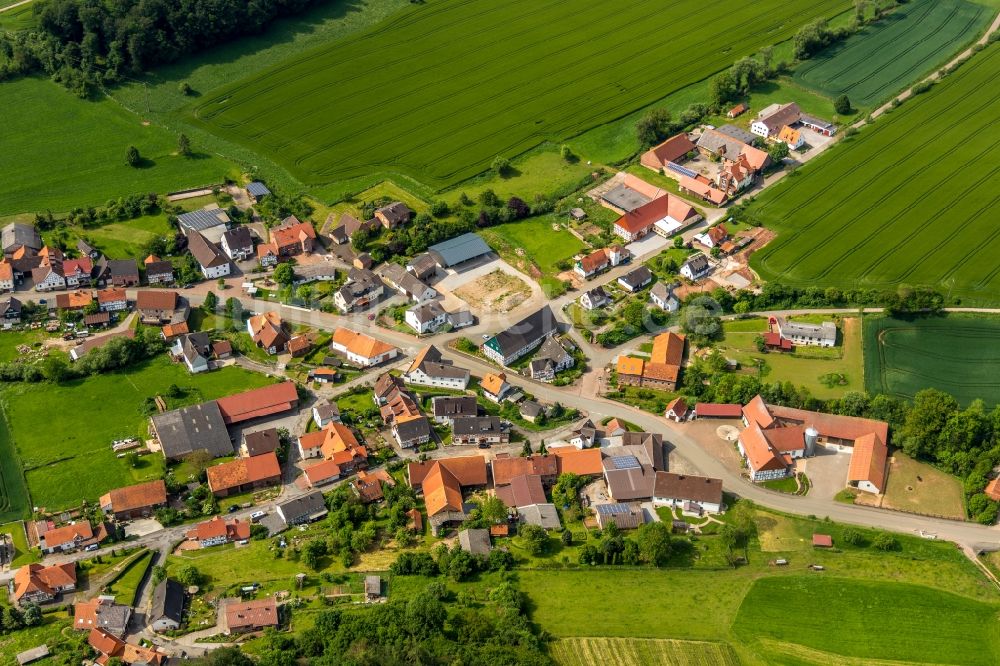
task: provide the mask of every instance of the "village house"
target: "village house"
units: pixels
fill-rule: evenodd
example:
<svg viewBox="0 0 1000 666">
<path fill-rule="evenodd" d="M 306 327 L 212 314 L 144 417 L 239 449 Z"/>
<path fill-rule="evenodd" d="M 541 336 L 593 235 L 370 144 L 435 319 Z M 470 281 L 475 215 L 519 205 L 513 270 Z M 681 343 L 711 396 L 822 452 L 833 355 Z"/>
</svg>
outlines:
<svg viewBox="0 0 1000 666">
<path fill-rule="evenodd" d="M 0 321 L 5 329 L 15 324 L 20 323 L 21 316 L 22 304 L 20 300 L 12 296 L 0 300 Z"/>
<path fill-rule="evenodd" d="M 760 111 L 756 119 L 751 123 L 750 130 L 754 134 L 766 139 L 776 139 L 782 128 L 787 126 L 791 127 L 799 122 L 801 118 L 801 111 L 796 103 L 792 102 L 784 104 L 772 104 Z"/>
<path fill-rule="evenodd" d="M 373 273 L 366 269 L 352 268 L 348 273 L 347 282 L 334 293 L 334 303 L 344 314 L 353 310 L 366 307 L 371 304 L 377 302 L 384 290 L 383 282 Z"/>
<path fill-rule="evenodd" d="M 97 298 L 100 311 L 105 312 L 116 312 L 123 311 L 128 309 L 128 302 L 125 288 L 108 288 L 97 291 Z"/>
<path fill-rule="evenodd" d="M 62 262 L 62 272 L 67 288 L 74 288 L 80 286 L 89 287 L 93 270 L 93 264 L 89 256 L 77 259 L 67 259 Z"/>
<path fill-rule="evenodd" d="M 551 336 L 545 340 L 528 365 L 528 372 L 532 379 L 548 382 L 553 381 L 557 373 L 567 370 L 575 365 L 575 359 L 571 353 L 567 351 L 562 342 L 555 336 Z"/>
<path fill-rule="evenodd" d="M 624 214 L 614 223 L 613 232 L 628 242 L 643 238 L 655 229 L 655 232 L 665 237 L 669 237 L 700 220 L 701 216 L 691 205 L 673 194 L 666 194 L 630 212 Z"/>
<path fill-rule="evenodd" d="M 194 374 L 210 370 L 209 358 L 211 342 L 206 331 L 187 334 L 176 338 L 171 348 L 171 352 L 174 357 L 182 359 L 189 371 Z"/>
<path fill-rule="evenodd" d="M 14 273 L 12 264 L 5 260 L 0 260 L 0 292 L 8 292 L 13 290 L 15 285 L 14 278 Z"/>
<path fill-rule="evenodd" d="M 650 270 L 645 266 L 640 266 L 617 279 L 617 284 L 631 294 L 643 288 L 652 282 L 653 276 Z"/>
<path fill-rule="evenodd" d="M 230 275 L 231 269 L 231 261 L 219 247 L 207 239 L 197 231 L 192 231 L 188 236 L 188 250 L 197 262 L 205 279 L 214 279 Z"/>
<path fill-rule="evenodd" d="M 508 429 L 503 428 L 500 419 L 494 416 L 462 416 L 452 418 L 453 439 L 452 444 L 473 445 L 484 447 L 507 444 L 510 440 L 510 434 Z"/>
<path fill-rule="evenodd" d="M 429 420 L 421 414 L 417 413 L 394 418 L 391 424 L 391 432 L 401 448 L 414 448 L 430 441 L 431 431 Z"/>
<path fill-rule="evenodd" d="M 149 648 L 139 645 L 130 644 L 100 628 L 95 628 L 90 631 L 88 638 L 88 645 L 100 655 L 93 662 L 98 666 L 106 666 L 113 658 L 126 666 L 161 666 L 166 663 L 169 655 L 158 648 Z"/>
<path fill-rule="evenodd" d="M 134 260 L 110 260 L 107 262 L 111 286 L 127 288 L 139 286 L 140 282 L 140 276 L 138 266 Z"/>
<path fill-rule="evenodd" d="M 679 396 L 670 402 L 665 409 L 664 414 L 664 418 L 680 423 L 686 420 L 690 413 L 687 403 L 683 397 Z"/>
<path fill-rule="evenodd" d="M 73 629 L 79 631 L 89 631 L 95 628 L 99 628 L 110 634 L 119 637 L 123 637 L 127 630 L 132 614 L 132 608 L 127 605 L 115 603 L 115 596 L 101 596 L 86 601 L 78 600 L 73 604 L 74 617 Z"/>
<path fill-rule="evenodd" d="M 414 257 L 406 264 L 405 268 L 418 279 L 425 282 L 437 275 L 438 267 L 436 260 L 430 253 L 424 252 Z"/>
<path fill-rule="evenodd" d="M 253 238 L 248 227 L 244 226 L 237 226 L 226 231 L 223 235 L 220 241 L 220 246 L 224 253 L 233 261 L 242 261 L 253 257 L 255 253 L 254 248 Z"/>
<path fill-rule="evenodd" d="M 109 536 L 103 524 L 99 525 L 96 534 L 88 520 L 80 520 L 63 526 L 48 530 L 40 534 L 38 545 L 43 554 L 49 554 L 74 551 L 101 542 Z"/>
<path fill-rule="evenodd" d="M 362 502 L 368 503 L 380 501 L 384 498 L 383 489 L 383 484 L 389 487 L 394 487 L 396 483 L 392 476 L 384 469 L 379 469 L 371 472 L 359 471 L 357 475 L 351 482 L 352 489 Z"/>
<path fill-rule="evenodd" d="M 420 303 L 434 298 L 437 294 L 436 290 L 423 283 L 401 265 L 393 263 L 388 263 L 382 269 L 382 278 L 398 292 L 416 303 Z"/>
<path fill-rule="evenodd" d="M 616 365 L 618 385 L 630 385 L 671 391 L 676 389 L 684 352 L 685 339 L 683 335 L 667 332 L 653 338 L 653 347 L 648 361 L 620 355 Z"/>
<path fill-rule="evenodd" d="M 682 513 L 689 515 L 700 516 L 706 513 L 713 514 L 722 512 L 723 500 L 722 481 L 718 479 L 659 471 L 655 475 L 654 490 L 652 500 L 654 506 L 667 506 L 681 509 Z"/>
<path fill-rule="evenodd" d="M 251 457 L 261 455 L 272 452 L 277 452 L 280 446 L 280 438 L 276 428 L 271 427 L 262 430 L 251 432 L 244 432 L 242 441 L 239 447 L 239 455 L 246 457 Z"/>
<path fill-rule="evenodd" d="M 684 277 L 691 281 L 695 281 L 705 276 L 711 271 L 711 267 L 706 256 L 700 253 L 688 259 L 681 267 L 679 272 Z"/>
<path fill-rule="evenodd" d="M 336 225 L 329 234 L 332 241 L 337 244 L 344 244 L 350 242 L 353 235 L 360 230 L 371 231 L 378 228 L 379 222 L 373 219 L 372 220 L 362 221 L 347 213 L 342 213 Z M 333 212 L 327 217 L 327 225 L 332 224 Z"/>
<path fill-rule="evenodd" d="M 721 223 L 708 229 L 703 233 L 695 236 L 694 240 L 708 248 L 712 249 L 719 246 L 728 239 L 729 235 L 727 230 L 724 224 Z"/>
<path fill-rule="evenodd" d="M 207 548 L 223 544 L 248 540 L 250 536 L 250 523 L 236 519 L 227 522 L 222 516 L 216 516 L 211 519 L 197 524 L 193 529 L 188 531 L 186 535 L 187 539 L 198 543 L 200 548 Z"/>
<path fill-rule="evenodd" d="M 413 212 L 407 205 L 398 201 L 376 209 L 374 212 L 374 219 L 381 223 L 383 227 L 390 230 L 408 223 Z"/>
<path fill-rule="evenodd" d="M 662 282 L 658 282 L 650 289 L 650 300 L 659 308 L 668 312 L 676 312 L 679 308 L 680 302 L 673 293 L 673 288 Z"/>
<path fill-rule="evenodd" d="M 136 293 L 136 300 L 135 305 L 140 317 L 141 322 L 145 324 L 160 325 L 174 322 L 178 317 L 178 310 L 180 310 L 181 320 L 187 319 L 185 308 L 179 308 L 179 299 L 176 291 L 164 290 L 141 290 Z"/>
<path fill-rule="evenodd" d="M 153 591 L 149 615 L 147 617 L 148 625 L 156 632 L 172 631 L 179 629 L 183 618 L 183 610 L 185 601 L 183 588 L 179 582 L 170 578 L 166 578 L 157 585 Z"/>
<path fill-rule="evenodd" d="M 34 603 L 41 604 L 50 602 L 59 597 L 62 593 L 74 591 L 77 583 L 76 566 L 75 562 L 69 562 L 45 567 L 40 564 L 30 564 L 20 567 L 15 573 L 9 584 L 9 592 L 11 600 L 18 604 Z"/>
<path fill-rule="evenodd" d="M 600 286 L 585 292 L 580 296 L 579 301 L 580 305 L 586 310 L 590 311 L 607 305 L 611 300 L 609 294 Z"/>
<path fill-rule="evenodd" d="M 806 143 L 801 131 L 792 128 L 786 125 L 781 128 L 777 137 L 777 141 L 783 142 L 788 146 L 790 150 L 798 150 Z"/>
<path fill-rule="evenodd" d="M 278 264 L 280 259 L 278 252 L 277 244 L 272 243 L 259 243 L 256 248 L 256 253 L 258 261 L 262 269 L 272 268 Z"/>
<path fill-rule="evenodd" d="M 495 403 L 500 404 L 509 392 L 512 387 L 507 383 L 505 373 L 486 373 L 480 381 L 480 387 L 485 398 Z"/>
<path fill-rule="evenodd" d="M 468 517 L 463 499 L 463 491 L 486 487 L 487 480 L 487 469 L 485 459 L 477 455 L 418 462 L 410 462 L 407 466 L 407 476 L 410 486 L 424 495 L 427 514 L 431 525 L 432 534 L 437 535 L 445 525 L 464 521 Z"/>
<path fill-rule="evenodd" d="M 279 518 L 288 526 L 303 524 L 316 521 L 326 516 L 328 512 L 322 491 L 314 491 L 275 505 L 275 510 Z"/>
<path fill-rule="evenodd" d="M 432 398 L 432 412 L 434 420 L 439 423 L 451 424 L 455 418 L 464 417 L 474 417 L 478 415 L 478 404 L 476 398 L 472 396 L 436 396 Z"/>
<path fill-rule="evenodd" d="M 510 484 L 514 478 L 525 475 L 535 475 L 539 477 L 543 486 L 549 487 L 555 483 L 559 474 L 559 460 L 556 456 L 539 454 L 527 456 L 513 456 L 507 453 L 499 453 L 491 463 L 491 469 L 495 487 L 500 487 Z"/>
<path fill-rule="evenodd" d="M 518 405 L 519 415 L 525 420 L 532 423 L 537 423 L 539 418 L 545 415 L 546 411 L 541 404 L 533 400 L 528 400 L 524 400 Z"/>
<path fill-rule="evenodd" d="M 444 359 L 440 351 L 433 345 L 429 345 L 418 353 L 402 376 L 403 380 L 408 384 L 444 388 L 455 390 L 464 390 L 468 385 L 470 374 L 468 370 L 457 367 L 451 362 Z"/>
<path fill-rule="evenodd" d="M 304 468 L 303 475 L 309 488 L 316 488 L 341 479 L 341 468 L 332 460 L 325 460 Z"/>
<path fill-rule="evenodd" d="M 550 309 L 547 305 L 505 330 L 486 340 L 482 347 L 482 351 L 487 357 L 501 365 L 507 366 L 537 347 L 548 337 L 559 332 L 558 322 Z"/>
<path fill-rule="evenodd" d="M 817 324 L 787 320 L 785 317 L 773 316 L 769 318 L 769 332 L 777 332 L 780 338 L 788 341 L 794 345 L 807 345 L 825 347 L 835 347 L 837 338 L 837 328 L 833 322 L 827 321 Z"/>
<path fill-rule="evenodd" d="M 398 392 L 403 390 L 405 386 L 404 380 L 387 372 L 378 375 L 373 388 L 373 398 L 376 406 L 381 406 L 387 404 L 388 400 Z"/>
<path fill-rule="evenodd" d="M 618 245 L 614 245 L 608 248 L 599 249 L 583 257 L 576 262 L 574 271 L 586 280 L 608 269 L 619 265 L 631 259 L 631 252 Z"/>
<path fill-rule="evenodd" d="M 509 484 L 496 488 L 496 495 L 505 505 L 517 512 L 520 523 L 536 525 L 545 529 L 558 530 L 561 525 L 556 507 L 547 499 L 541 477 L 535 474 L 522 474 L 512 478 Z"/>
<path fill-rule="evenodd" d="M 281 484 L 281 466 L 274 452 L 246 458 L 239 458 L 206 469 L 208 486 L 216 497 L 225 497 L 230 495 L 243 493 L 269 486 Z"/>
<path fill-rule="evenodd" d="M 271 229 L 271 241 L 277 248 L 279 258 L 312 253 L 316 247 L 317 239 L 315 230 L 310 222 L 299 221 L 294 215 L 283 219 L 280 225 Z"/>
<path fill-rule="evenodd" d="M 359 367 L 373 367 L 395 358 L 399 352 L 398 348 L 347 328 L 338 328 L 333 333 L 331 340 L 331 350 L 345 355 L 349 362 Z"/>
<path fill-rule="evenodd" d="M 55 299 L 56 303 L 57 310 L 77 311 L 86 309 L 93 302 L 93 296 L 91 290 L 83 291 L 77 290 L 75 291 L 57 294 Z"/>
<path fill-rule="evenodd" d="M 288 345 L 290 336 L 286 331 L 280 315 L 275 311 L 270 311 L 257 315 L 251 316 L 247 321 L 247 331 L 256 346 L 262 349 L 271 355 L 279 354 L 285 351 Z"/>
<path fill-rule="evenodd" d="M 297 444 L 299 450 L 300 458 L 304 460 L 317 458 L 334 461 L 340 468 L 342 472 L 349 473 L 366 466 L 368 453 L 366 447 L 360 443 L 352 430 L 344 424 L 337 422 L 331 422 L 323 430 L 300 435 Z"/>
<path fill-rule="evenodd" d="M 448 314 L 438 301 L 427 301 L 410 307 L 405 311 L 404 318 L 405 322 L 419 335 L 433 332 L 448 322 Z"/>
<path fill-rule="evenodd" d="M 261 631 L 268 628 L 275 628 L 279 626 L 278 608 L 274 598 L 268 597 L 263 599 L 247 601 L 232 599 L 225 601 L 221 616 L 224 620 L 222 627 L 222 633 L 227 635 L 238 633 Z"/>
<path fill-rule="evenodd" d="M 148 255 L 144 261 L 147 284 L 151 285 L 170 284 L 174 282 L 174 270 L 171 262 L 162 260 L 154 255 Z"/>
<path fill-rule="evenodd" d="M 112 490 L 100 498 L 99 504 L 104 513 L 112 516 L 117 520 L 129 520 L 151 515 L 155 509 L 165 506 L 167 502 L 166 486 L 162 478 L 152 481 L 146 482 Z"/>
</svg>

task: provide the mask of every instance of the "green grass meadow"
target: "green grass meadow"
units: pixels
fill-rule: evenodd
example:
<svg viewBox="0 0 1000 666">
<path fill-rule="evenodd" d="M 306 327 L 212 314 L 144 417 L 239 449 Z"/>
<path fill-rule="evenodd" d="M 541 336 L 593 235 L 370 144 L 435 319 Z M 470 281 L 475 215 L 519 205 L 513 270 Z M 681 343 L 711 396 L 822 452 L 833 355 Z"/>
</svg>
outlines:
<svg viewBox="0 0 1000 666">
<path fill-rule="evenodd" d="M 665 7 L 651 0 L 622 5 L 522 0 L 499 4 L 482 0 L 433 0 L 403 10 L 371 29 L 305 53 L 207 94 L 192 106 L 192 121 L 225 139 L 262 152 L 307 185 L 365 176 L 375 171 L 400 172 L 440 188 L 484 171 L 496 155 L 516 156 L 546 141 L 557 142 L 644 106 L 727 67 L 734 59 L 788 38 L 803 23 L 820 16 L 831 17 L 848 7 L 844 0 L 819 0 L 803 6 L 771 0 L 749 4 L 727 3 L 724 12 L 691 0 L 681 0 Z"/>
<path fill-rule="evenodd" d="M 494 250 L 516 265 L 522 263 L 522 257 L 530 262 L 542 273 L 529 269 L 529 274 L 534 273 L 533 277 L 551 277 L 560 271 L 555 264 L 568 260 L 585 248 L 585 244 L 566 230 L 554 231 L 552 225 L 559 221 L 555 215 L 548 215 L 500 225 L 486 229 L 480 232 Z"/>
<path fill-rule="evenodd" d="M 853 104 L 865 107 L 873 106 L 947 61 L 960 47 L 980 35 L 995 15 L 984 6 L 963 0 L 914 0 L 901 6 L 875 24 L 867 27 L 843 42 L 825 50 L 796 69 L 794 76 L 795 82 L 831 97 L 847 94 Z"/>
<path fill-rule="evenodd" d="M 743 601 L 733 627 L 735 634 L 751 643 L 760 638 L 769 638 L 849 657 L 895 660 L 903 662 L 986 666 L 1000 662 L 1000 607 L 917 585 L 863 581 L 813 575 L 767 577 L 756 581 Z"/>
<path fill-rule="evenodd" d="M 589 637 L 561 639 L 550 644 L 550 654 L 559 666 L 590 666 L 598 664 L 614 664 L 618 666 L 647 666 L 655 664 L 686 665 L 738 666 L 740 662 L 732 648 L 722 643 L 663 639 Z"/>
<path fill-rule="evenodd" d="M 81 100 L 54 82 L 38 78 L 25 78 L 0 84 L 0 105 L 3 109 L 3 132 L 0 136 L 0 196 L 0 216 L 46 211 L 62 212 L 78 206 L 99 205 L 111 198 L 131 193 L 166 192 L 190 187 L 219 183 L 233 169 L 229 163 L 205 152 L 194 143 L 194 157 L 186 158 L 175 154 L 177 134 L 155 125 L 143 125 L 142 118 L 127 111 L 109 99 Z M 128 145 L 135 145 L 144 159 L 140 168 L 129 167 L 123 159 Z"/>
<path fill-rule="evenodd" d="M 52 510 L 76 507 L 85 499 L 95 500 L 108 490 L 160 476 L 163 470 L 163 458 L 156 455 L 141 457 L 139 468 L 131 469 L 111 451 L 111 440 L 120 438 L 145 436 L 148 422 L 143 407 L 145 398 L 164 394 L 172 383 L 188 390 L 182 399 L 168 399 L 168 407 L 173 408 L 235 393 L 271 383 L 267 377 L 236 368 L 227 368 L 209 373 L 190 375 L 184 366 L 172 363 L 164 355 L 125 373 L 106 374 L 60 384 L 9 384 L 1 394 L 9 428 L 8 437 L 0 429 L 0 445 L 13 443 L 23 469 L 32 504 Z M 11 490 L 5 490 L 4 502 L 22 508 L 16 515 L 12 508 L 8 518 L 23 517 L 29 507 L 16 484 L 10 483 Z M 4 454 L 0 459 L 5 480 L 17 473 L 17 459 Z"/>
<path fill-rule="evenodd" d="M 950 393 L 964 406 L 976 399 L 983 399 L 989 407 L 1000 403 L 1000 317 L 951 315 L 942 317 L 906 319 L 866 318 L 864 329 L 866 389 L 871 393 L 883 393 L 910 400 L 920 389 L 932 387 Z"/>
<path fill-rule="evenodd" d="M 831 149 L 829 155 L 812 163 L 759 195 L 752 209 L 762 222 L 778 232 L 777 238 L 752 256 L 751 265 L 764 279 L 804 286 L 895 289 L 901 285 L 924 285 L 945 291 L 967 304 L 995 303 L 1000 292 L 1000 267 L 992 259 L 1000 248 L 1000 229 L 995 225 L 1000 212 L 1000 192 L 995 186 L 1000 167 L 996 159 L 1000 130 L 995 111 L 1000 94 L 994 84 L 1000 73 L 1000 46 L 992 45 L 927 92 L 880 119 L 856 137 Z"/>
</svg>

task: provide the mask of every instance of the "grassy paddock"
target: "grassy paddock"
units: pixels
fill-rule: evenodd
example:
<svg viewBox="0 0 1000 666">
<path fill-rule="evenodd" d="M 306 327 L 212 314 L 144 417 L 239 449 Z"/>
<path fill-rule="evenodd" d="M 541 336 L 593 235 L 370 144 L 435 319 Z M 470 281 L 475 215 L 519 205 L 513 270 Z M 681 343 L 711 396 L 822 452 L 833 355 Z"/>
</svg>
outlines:
<svg viewBox="0 0 1000 666">
<path fill-rule="evenodd" d="M 168 407 L 174 408 L 264 385 L 271 381 L 266 377 L 237 368 L 227 368 L 209 373 L 190 375 L 183 365 L 173 364 L 164 355 L 124 373 L 106 374 L 56 385 L 45 383 L 35 385 L 9 384 L 2 396 L 16 448 L 23 464 L 33 503 L 53 511 L 75 506 L 85 499 L 94 500 L 107 490 L 160 476 L 163 470 L 162 456 L 142 456 L 139 468 L 131 469 L 111 451 L 110 444 L 113 439 L 144 434 L 147 420 L 142 410 L 145 398 L 164 394 L 173 383 L 187 390 L 183 399 L 168 399 Z M 52 409 L 52 405 L 64 405 L 65 409 Z"/>
<path fill-rule="evenodd" d="M 862 131 L 856 139 L 842 143 L 763 193 L 755 200 L 752 213 L 779 233 L 777 238 L 751 257 L 751 266 L 765 279 L 805 286 L 896 289 L 899 285 L 926 285 L 943 291 L 966 304 L 995 303 L 1000 289 L 1000 268 L 987 260 L 1000 250 L 1000 232 L 994 222 L 1000 214 L 1000 195 L 990 186 L 1000 170 L 995 161 L 995 148 L 1000 142 L 995 123 L 996 89 L 992 84 L 1000 73 L 1000 46 L 993 44 L 937 85 Z M 836 183 L 836 196 L 831 196 L 831 183 Z"/>
<path fill-rule="evenodd" d="M 560 272 L 556 265 L 561 261 L 571 261 L 573 256 L 585 249 L 584 243 L 567 231 L 554 231 L 553 224 L 559 223 L 555 215 L 548 215 L 492 227 L 481 232 L 488 243 L 510 262 L 515 265 L 520 265 L 535 277 L 543 276 L 551 277 Z M 531 266 L 523 266 L 525 260 L 529 261 Z"/>
<path fill-rule="evenodd" d="M 976 601 L 915 585 L 841 579 L 823 576 L 798 576 L 765 578 L 756 581 L 743 601 L 733 627 L 735 633 L 749 642 L 765 637 L 852 657 L 938 663 L 995 664 L 1000 657 L 1000 606 Z"/>
<path fill-rule="evenodd" d="M 950 393 L 964 406 L 976 399 L 982 399 L 990 406 L 1000 403 L 1000 317 L 948 315 L 944 317 L 916 318 L 907 320 L 886 318 L 866 318 L 864 330 L 866 389 L 872 393 L 885 393 L 910 400 L 921 389 L 931 387 Z"/>
<path fill-rule="evenodd" d="M 0 87 L 0 104 L 4 109 L 3 148 L 0 152 L 0 170 L 5 176 L 0 183 L 0 215 L 50 210 L 60 212 L 79 206 L 102 204 L 110 198 L 130 193 L 158 193 L 220 182 L 231 170 L 230 164 L 213 154 L 203 153 L 195 142 L 195 156 L 187 158 L 175 154 L 177 135 L 156 125 L 144 125 L 142 118 L 126 111 L 108 99 L 93 101 L 81 100 L 49 80 L 25 78 L 3 83 Z M 128 145 L 135 145 L 144 159 L 139 168 L 128 167 L 123 158 Z"/>
<path fill-rule="evenodd" d="M 886 492 L 883 503 L 883 507 L 957 519 L 965 519 L 962 483 L 957 477 L 915 460 L 900 451 L 895 451 L 892 456 Z"/>
<path fill-rule="evenodd" d="M 559 666 L 595 666 L 612 663 L 621 666 L 646 666 L 654 664 L 667 664 L 679 666 L 694 666 L 704 664 L 719 666 L 736 666 L 741 663 L 731 647 L 723 643 L 658 639 L 592 637 L 561 639 L 551 644 L 550 653 Z"/>
<path fill-rule="evenodd" d="M 307 184 L 319 184 L 386 171 L 406 173 L 437 187 L 453 184 L 485 170 L 496 155 L 513 157 L 547 141 L 557 142 L 644 106 L 727 67 L 737 57 L 788 37 L 803 23 L 819 16 L 831 17 L 847 8 L 844 0 L 819 0 L 804 7 L 772 0 L 733 6 L 720 15 L 692 0 L 683 0 L 665 9 L 651 1 L 632 3 L 627 7 L 571 1 L 538 3 L 524 0 L 499 5 L 485 1 L 438 0 L 401 10 L 392 21 L 305 53 L 211 92 L 193 105 L 189 121 L 225 139 L 262 152 Z M 593 51 L 595 34 L 629 34 L 629 53 Z M 338 94 L 332 106 L 325 90 L 335 80 Z M 355 101 L 390 98 L 396 103 L 372 105 Z M 663 78 L 663 62 L 671 62 L 669 80 Z M 669 26 L 674 38 L 663 40 L 663 30 Z M 331 121 L 317 127 L 315 120 L 321 115 Z M 396 46 L 402 42 L 409 46 L 402 55 Z"/>
</svg>

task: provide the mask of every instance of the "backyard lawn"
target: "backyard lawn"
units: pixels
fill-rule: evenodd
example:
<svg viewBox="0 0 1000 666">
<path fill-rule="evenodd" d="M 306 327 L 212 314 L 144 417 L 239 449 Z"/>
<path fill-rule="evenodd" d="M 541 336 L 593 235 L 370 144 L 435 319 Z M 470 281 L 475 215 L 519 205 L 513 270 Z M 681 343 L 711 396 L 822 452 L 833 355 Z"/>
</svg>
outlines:
<svg viewBox="0 0 1000 666">
<path fill-rule="evenodd" d="M 491 247 L 509 262 L 535 278 L 555 276 L 561 270 L 556 266 L 561 262 L 571 262 L 573 256 L 584 250 L 585 244 L 569 232 L 557 228 L 561 218 L 553 214 L 500 225 L 484 230 L 481 233 Z"/>
<path fill-rule="evenodd" d="M 959 478 L 913 459 L 898 450 L 893 453 L 888 478 L 888 484 L 882 507 L 963 520 L 965 516 L 962 483 Z"/>
<path fill-rule="evenodd" d="M 0 525 L 0 532 L 9 535 L 15 550 L 13 559 L 11 563 L 13 567 L 16 567 L 36 562 L 40 559 L 37 554 L 28 548 L 27 539 L 23 522 L 18 521 L 16 522 Z"/>
<path fill-rule="evenodd" d="M 127 567 L 109 586 L 108 594 L 115 596 L 117 602 L 126 605 L 134 605 L 139 586 L 151 563 L 154 551 L 147 551 L 130 563 Z"/>
<path fill-rule="evenodd" d="M 862 353 L 862 337 L 860 321 L 856 318 L 834 318 L 839 327 L 838 346 L 832 349 L 803 346 L 796 347 L 792 353 L 760 353 L 753 340 L 767 330 L 767 322 L 763 318 L 727 321 L 722 324 L 726 337 L 717 345 L 723 354 L 740 362 L 742 372 L 757 373 L 757 359 L 763 360 L 762 372 L 763 380 L 769 382 L 791 382 L 809 389 L 813 396 L 825 399 L 839 396 L 848 391 L 864 391 L 864 367 Z"/>
<path fill-rule="evenodd" d="M 265 385 L 272 381 L 266 376 L 231 367 L 209 373 L 190 375 L 183 365 L 174 364 L 164 355 L 124 373 L 106 374 L 59 384 L 8 384 L 1 394 L 11 432 L 23 465 L 33 504 L 51 510 L 75 507 L 84 499 L 94 500 L 107 490 L 160 476 L 163 470 L 163 458 L 152 455 L 140 458 L 139 468 L 129 469 L 110 449 L 111 440 L 145 435 L 147 426 L 146 399 L 165 394 L 168 387 L 175 384 L 186 392 L 180 399 L 165 398 L 171 409 Z M 52 409 L 55 404 L 65 408 Z"/>
</svg>

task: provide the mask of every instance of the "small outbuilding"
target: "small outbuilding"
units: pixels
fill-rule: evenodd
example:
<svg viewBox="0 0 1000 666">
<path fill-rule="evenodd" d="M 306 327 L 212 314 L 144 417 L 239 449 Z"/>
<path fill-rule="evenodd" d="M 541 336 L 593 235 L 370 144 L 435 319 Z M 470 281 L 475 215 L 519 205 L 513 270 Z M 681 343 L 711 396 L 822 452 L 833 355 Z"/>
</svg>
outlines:
<svg viewBox="0 0 1000 666">
<path fill-rule="evenodd" d="M 812 540 L 812 544 L 814 547 L 825 548 L 829 548 L 833 547 L 833 543 L 831 535 L 821 534 L 813 534 Z"/>
</svg>

